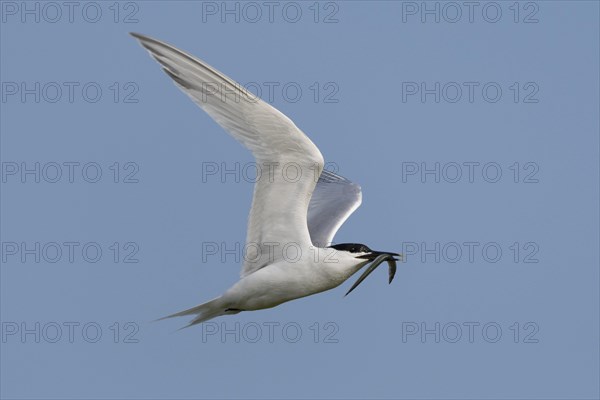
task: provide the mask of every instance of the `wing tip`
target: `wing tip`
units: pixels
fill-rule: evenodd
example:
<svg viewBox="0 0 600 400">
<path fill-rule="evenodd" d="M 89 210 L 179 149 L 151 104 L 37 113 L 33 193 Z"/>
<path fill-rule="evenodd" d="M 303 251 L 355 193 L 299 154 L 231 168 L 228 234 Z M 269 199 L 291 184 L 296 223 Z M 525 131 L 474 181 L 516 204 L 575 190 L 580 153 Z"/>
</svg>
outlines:
<svg viewBox="0 0 600 400">
<path fill-rule="evenodd" d="M 150 51 L 155 51 L 156 46 L 162 46 L 171 47 L 169 45 L 158 40 L 140 33 L 134 32 L 129 32 L 129 35 L 138 40 L 143 47 Z"/>
<path fill-rule="evenodd" d="M 129 32 L 129 35 L 136 39 L 141 43 L 147 42 L 151 40 L 150 38 L 142 34 L 135 32 Z"/>
<path fill-rule="evenodd" d="M 142 34 L 135 32 L 129 32 L 129 35 L 136 39 L 142 47 L 149 51 L 150 51 L 151 55 L 154 52 L 152 44 L 157 45 L 158 41 Z"/>
<path fill-rule="evenodd" d="M 137 40 L 144 41 L 152 40 L 151 38 L 147 36 L 137 32 L 129 32 L 129 35 L 137 39 Z"/>
</svg>

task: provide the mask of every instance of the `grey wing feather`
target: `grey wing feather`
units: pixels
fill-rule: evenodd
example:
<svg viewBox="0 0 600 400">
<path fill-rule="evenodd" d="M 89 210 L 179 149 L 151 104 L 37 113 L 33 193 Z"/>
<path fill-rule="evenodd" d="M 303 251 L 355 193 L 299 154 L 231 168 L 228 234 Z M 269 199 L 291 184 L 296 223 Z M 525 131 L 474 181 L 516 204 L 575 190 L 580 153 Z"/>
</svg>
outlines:
<svg viewBox="0 0 600 400">
<path fill-rule="evenodd" d="M 325 247 L 331 244 L 336 233 L 341 226 L 347 219 L 360 205 L 362 201 L 362 195 L 360 186 L 343 177 L 328 171 L 324 170 L 320 176 L 310 202 L 308 212 L 308 226 L 312 242 L 316 246 L 321 247 Z"/>
</svg>

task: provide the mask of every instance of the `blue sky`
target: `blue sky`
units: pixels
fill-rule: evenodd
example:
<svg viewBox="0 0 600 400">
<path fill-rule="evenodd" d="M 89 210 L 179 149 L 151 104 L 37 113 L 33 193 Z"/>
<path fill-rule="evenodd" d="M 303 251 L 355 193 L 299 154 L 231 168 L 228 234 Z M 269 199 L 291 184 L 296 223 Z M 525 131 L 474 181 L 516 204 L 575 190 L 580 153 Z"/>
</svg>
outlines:
<svg viewBox="0 0 600 400">
<path fill-rule="evenodd" d="M 14 398 L 598 398 L 599 394 L 599 30 L 597 1 L 475 2 L 471 8 L 460 2 L 238 2 L 160 1 L 47 3 L 1 1 L 1 11 L 1 276 L 1 397 Z M 345 299 L 351 281 L 337 289 L 267 310 L 226 317 L 176 333 L 186 320 L 150 321 L 216 297 L 238 279 L 252 190 L 252 157 L 177 89 L 129 34 L 130 30 L 153 36 L 196 55 L 256 92 L 295 121 L 320 148 L 331 169 L 363 186 L 363 204 L 336 235 L 336 242 L 362 242 L 376 249 L 404 252 L 405 257 L 391 286 L 383 267 Z"/>
</svg>

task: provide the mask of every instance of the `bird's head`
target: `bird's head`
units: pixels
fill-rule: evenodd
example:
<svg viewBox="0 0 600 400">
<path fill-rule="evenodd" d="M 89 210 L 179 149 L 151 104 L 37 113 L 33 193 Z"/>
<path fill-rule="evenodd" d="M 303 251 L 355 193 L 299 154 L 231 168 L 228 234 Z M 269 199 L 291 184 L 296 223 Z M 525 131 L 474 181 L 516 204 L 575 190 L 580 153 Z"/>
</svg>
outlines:
<svg viewBox="0 0 600 400">
<path fill-rule="evenodd" d="M 373 271 L 383 262 L 387 261 L 389 268 L 389 283 L 391 283 L 396 273 L 396 261 L 401 261 L 394 257 L 401 257 L 401 254 L 396 253 L 377 251 L 372 250 L 367 246 L 363 244 L 353 243 L 343 243 L 330 246 L 330 248 L 340 251 L 348 252 L 356 258 L 362 261 L 367 259 L 367 263 L 372 262 L 369 266 L 349 290 L 346 294 L 347 295 L 353 290 Z"/>
</svg>

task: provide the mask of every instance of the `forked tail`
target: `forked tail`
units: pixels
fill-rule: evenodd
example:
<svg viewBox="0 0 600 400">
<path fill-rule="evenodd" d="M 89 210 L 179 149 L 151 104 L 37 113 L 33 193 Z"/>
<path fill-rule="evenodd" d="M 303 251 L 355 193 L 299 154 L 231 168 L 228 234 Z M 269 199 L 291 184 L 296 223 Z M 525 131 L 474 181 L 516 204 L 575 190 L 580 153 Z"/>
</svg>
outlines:
<svg viewBox="0 0 600 400">
<path fill-rule="evenodd" d="M 186 310 L 160 318 L 157 321 L 175 317 L 191 315 L 196 315 L 194 319 L 191 320 L 189 324 L 181 328 L 182 329 L 201 323 L 222 315 L 226 315 L 238 313 L 239 311 L 234 311 L 227 308 L 224 303 L 221 297 L 216 298 L 204 303 Z"/>
</svg>

